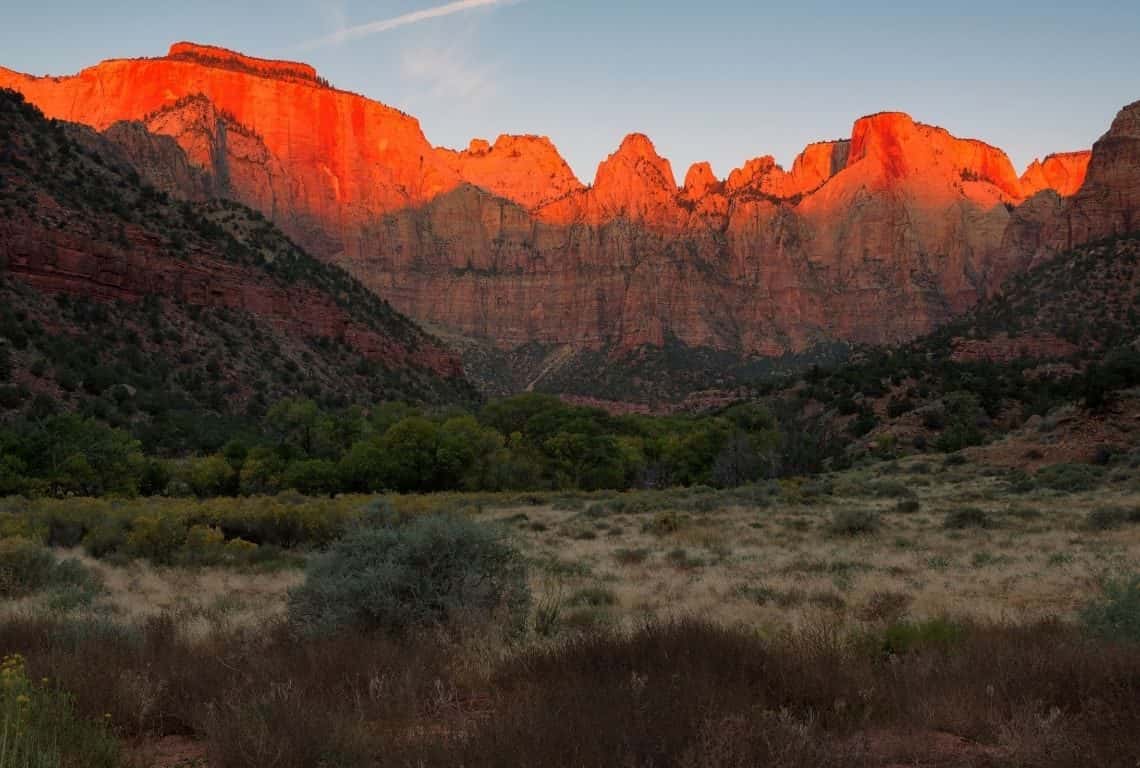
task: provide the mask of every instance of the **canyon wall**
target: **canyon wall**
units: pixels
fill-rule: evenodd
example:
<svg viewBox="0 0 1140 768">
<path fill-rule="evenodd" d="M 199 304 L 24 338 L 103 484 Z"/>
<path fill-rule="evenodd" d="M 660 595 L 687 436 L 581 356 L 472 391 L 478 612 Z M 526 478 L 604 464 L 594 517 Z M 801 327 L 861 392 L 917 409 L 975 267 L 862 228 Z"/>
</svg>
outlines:
<svg viewBox="0 0 1140 768">
<path fill-rule="evenodd" d="M 1101 191 L 1137 181 L 1138 121 L 1121 118 L 1093 152 L 1051 155 L 1018 174 L 1003 151 L 890 112 L 858 119 L 849 138 L 809 145 L 786 172 L 771 156 L 752 159 L 720 180 L 706 163 L 687 169 L 682 186 L 648 137 L 633 133 L 600 165 L 591 185 L 581 183 L 545 136 L 502 136 L 493 142 L 477 139 L 464 151 L 431 147 L 414 118 L 363 97 L 331 88 L 307 65 L 260 60 L 216 48 L 180 43 L 165 58 L 107 61 L 69 78 L 36 78 L 0 69 L 0 86 L 17 89 L 52 117 L 84 123 L 119 141 L 136 158 L 148 148 L 121 120 L 175 140 L 203 178 L 156 168 L 161 183 L 190 195 L 226 195 L 259 209 L 311 253 L 345 267 L 368 287 L 417 320 L 508 348 L 532 342 L 618 349 L 673 341 L 748 355 L 775 355 L 831 340 L 883 343 L 911 338 L 963 311 L 1047 251 L 1136 224 L 1130 213 L 1140 201 Z"/>
</svg>

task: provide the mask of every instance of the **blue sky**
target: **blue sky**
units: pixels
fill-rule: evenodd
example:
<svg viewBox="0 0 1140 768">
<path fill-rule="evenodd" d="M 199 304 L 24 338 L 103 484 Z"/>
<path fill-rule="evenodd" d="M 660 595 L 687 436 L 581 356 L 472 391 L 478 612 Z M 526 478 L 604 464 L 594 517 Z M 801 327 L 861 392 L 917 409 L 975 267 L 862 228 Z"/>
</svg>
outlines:
<svg viewBox="0 0 1140 768">
<path fill-rule="evenodd" d="M 949 3 L 803 0 L 791 3 L 708 0 L 700 3 L 663 0 L 460 0 L 448 13 L 448 0 L 198 0 L 194 2 L 41 0 L 10 4 L 0 28 L 0 65 L 39 74 L 69 74 L 107 57 L 161 55 L 172 41 L 185 39 L 222 45 L 255 55 L 308 61 L 336 85 L 383 101 L 417 116 L 432 143 L 464 147 L 472 136 L 491 138 L 503 132 L 549 134 L 582 179 L 591 181 L 598 163 L 631 131 L 648 133 L 680 179 L 691 162 L 708 159 L 720 177 L 752 156 L 771 154 L 786 167 L 806 142 L 848 136 L 853 119 L 868 113 L 897 108 L 959 135 L 984 139 L 1007 150 L 1020 170 L 1033 156 L 1090 146 L 1124 104 L 1140 99 L 1140 2 L 1022 3 L 964 0 Z"/>
</svg>

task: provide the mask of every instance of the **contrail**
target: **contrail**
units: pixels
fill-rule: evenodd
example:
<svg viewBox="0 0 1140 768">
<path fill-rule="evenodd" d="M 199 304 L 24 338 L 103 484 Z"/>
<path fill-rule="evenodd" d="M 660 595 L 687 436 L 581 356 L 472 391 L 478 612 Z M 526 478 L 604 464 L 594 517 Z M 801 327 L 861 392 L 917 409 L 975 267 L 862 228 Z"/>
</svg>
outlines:
<svg viewBox="0 0 1140 768">
<path fill-rule="evenodd" d="M 405 14 L 395 17 L 347 27 L 327 36 L 304 43 L 302 48 L 311 48 L 340 43 L 387 31 L 401 27 L 478 8 L 506 4 L 518 0 L 458 0 L 446 4 Z"/>
</svg>

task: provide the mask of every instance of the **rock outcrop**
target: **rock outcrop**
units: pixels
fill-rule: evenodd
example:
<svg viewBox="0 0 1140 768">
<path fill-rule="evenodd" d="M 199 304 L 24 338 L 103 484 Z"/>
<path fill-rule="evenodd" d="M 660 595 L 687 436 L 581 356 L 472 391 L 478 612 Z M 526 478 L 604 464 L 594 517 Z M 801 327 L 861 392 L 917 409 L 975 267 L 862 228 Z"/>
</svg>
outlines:
<svg viewBox="0 0 1140 768">
<path fill-rule="evenodd" d="M 457 356 L 345 275 L 302 252 L 256 212 L 230 202 L 204 199 L 195 203 L 183 197 L 188 187 L 207 197 L 216 181 L 192 164 L 172 138 L 148 134 L 139 123 L 115 123 L 103 136 L 86 127 L 48 122 L 16 94 L 0 90 L 0 276 L 12 276 L 44 292 L 86 296 L 102 301 L 134 303 L 155 296 L 174 299 L 184 305 L 237 310 L 292 337 L 341 343 L 392 371 L 412 371 L 417 380 L 464 378 Z"/>
<path fill-rule="evenodd" d="M 583 186 L 547 138 L 503 135 L 493 143 L 475 139 L 464 152 L 431 147 L 414 118 L 360 96 L 332 89 L 305 65 L 265 61 L 204 46 L 178 44 L 162 59 L 107 62 L 66 78 L 34 78 L 0 69 L 0 85 L 18 89 L 50 115 L 106 130 L 121 120 L 139 121 L 152 133 L 172 137 L 210 183 L 210 191 L 257 207 L 312 253 L 342 266 L 411 317 L 509 348 L 531 342 L 621 348 L 674 341 L 747 355 L 775 355 L 827 341 L 894 342 L 920 334 L 969 307 L 1061 239 L 1070 242 L 1131 226 L 1139 196 L 1137 119 L 1124 114 L 1094 152 L 1082 189 L 1083 154 L 1050 156 L 1019 177 L 1002 151 L 890 111 L 856 120 L 850 139 L 811 144 L 786 171 L 770 157 L 758 157 L 720 181 L 706 163 L 692 166 L 679 188 L 671 166 L 644 135 L 632 134 L 598 168 L 592 186 Z"/>
<path fill-rule="evenodd" d="M 1091 158 L 1091 151 L 1051 154 L 1042 160 L 1034 160 L 1021 177 L 1022 195 L 1029 197 L 1043 190 L 1052 190 L 1063 197 L 1069 197 L 1075 194 L 1084 183 Z"/>
<path fill-rule="evenodd" d="M 1085 243 L 1140 230 L 1140 102 L 1135 102 L 1120 111 L 1107 133 L 1094 144 L 1084 183 L 1068 203 L 1065 210 L 1049 230 L 1047 243 L 1054 250 L 1064 250 Z"/>
<path fill-rule="evenodd" d="M 502 135 L 491 145 L 486 140 L 474 139 L 466 151 L 454 152 L 444 149 L 438 153 L 458 176 L 467 182 L 530 209 L 584 188 L 548 137 Z"/>
</svg>

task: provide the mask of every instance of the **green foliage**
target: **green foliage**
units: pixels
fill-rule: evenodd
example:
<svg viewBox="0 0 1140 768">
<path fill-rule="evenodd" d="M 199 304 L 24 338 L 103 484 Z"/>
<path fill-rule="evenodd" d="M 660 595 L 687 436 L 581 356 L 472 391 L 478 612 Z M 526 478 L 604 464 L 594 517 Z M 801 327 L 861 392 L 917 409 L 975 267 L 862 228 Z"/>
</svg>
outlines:
<svg viewBox="0 0 1140 768">
<path fill-rule="evenodd" d="M 1140 523 L 1140 508 L 1099 507 L 1089 512 L 1086 517 L 1086 524 L 1089 529 L 1102 531 L 1116 529 L 1130 523 Z"/>
<path fill-rule="evenodd" d="M 1040 486 L 1054 490 L 1069 492 L 1078 492 L 1090 490 L 1097 486 L 1104 473 L 1104 469 L 1098 466 L 1078 464 L 1060 464 L 1040 468 L 1034 477 Z"/>
<path fill-rule="evenodd" d="M 901 514 L 913 514 L 918 512 L 921 508 L 921 504 L 918 499 L 912 498 L 900 500 L 895 506 L 894 511 Z"/>
<path fill-rule="evenodd" d="M 327 459 L 311 459 L 291 463 L 283 476 L 283 484 L 287 487 L 309 495 L 330 495 L 336 492 L 341 486 L 337 465 Z"/>
<path fill-rule="evenodd" d="M 8 477 L 6 484 L 17 484 L 13 477 L 22 473 L 25 489 L 38 487 L 52 495 L 97 495 L 113 493 L 131 495 L 137 492 L 141 461 L 140 445 L 126 433 L 95 420 L 74 415 L 61 415 L 52 417 L 12 432 L 0 431 L 0 458 L 8 472 L 0 471 L 0 478 Z"/>
<path fill-rule="evenodd" d="M 76 560 L 59 561 L 49 550 L 37 542 L 18 537 L 0 539 L 0 597 L 7 598 L 21 597 L 47 590 L 57 593 L 69 593 L 80 602 L 88 602 L 102 589 L 98 579 Z"/>
<path fill-rule="evenodd" d="M 615 561 L 622 565 L 630 566 L 644 564 L 649 558 L 650 554 L 650 550 L 643 548 L 629 549 L 631 548 L 621 548 L 614 551 L 614 557 Z"/>
<path fill-rule="evenodd" d="M 950 511 L 944 516 L 943 527 L 947 529 L 988 528 L 993 524 L 991 517 L 983 510 L 972 507 L 965 507 Z"/>
<path fill-rule="evenodd" d="M 0 661 L 0 768 L 70 768 L 77 765 L 86 768 L 116 768 L 120 764 L 118 743 L 106 723 L 95 723 L 82 720 L 76 714 L 70 697 L 62 691 L 48 687 L 48 682 L 36 685 L 29 677 L 23 657 L 11 654 Z"/>
<path fill-rule="evenodd" d="M 21 538 L 0 539 L 0 596 L 7 598 L 22 596 L 38 591 L 46 586 L 51 582 L 56 562 L 50 551 L 35 542 Z"/>
<path fill-rule="evenodd" d="M 223 455 L 215 454 L 190 460 L 183 474 L 189 487 L 197 496 L 205 498 L 214 496 L 232 494 L 236 488 L 238 475 L 227 459 Z M 156 474 L 151 474 L 148 478 L 152 487 L 157 487 L 159 478 Z M 157 490 L 161 493 L 166 490 L 165 486 Z"/>
<path fill-rule="evenodd" d="M 930 649 L 946 651 L 962 641 L 965 636 L 965 630 L 963 626 L 945 618 L 937 618 L 924 621 L 896 623 L 887 628 L 883 642 L 883 652 L 898 655 Z"/>
<path fill-rule="evenodd" d="M 349 531 L 327 551 L 313 559 L 307 569 L 305 584 L 289 593 L 290 621 L 307 633 L 326 634 L 349 628 L 401 634 L 417 628 L 449 624 L 461 619 L 487 621 L 504 614 L 509 625 L 518 628 L 525 619 L 530 600 L 522 557 L 497 528 L 448 515 L 423 515 L 402 523 L 390 516 L 374 515 Z"/>
<path fill-rule="evenodd" d="M 1140 643 L 1140 575 L 1134 574 L 1129 576 L 1106 580 L 1102 586 L 1102 596 L 1088 604 L 1081 613 L 1081 618 L 1084 625 L 1092 634 L 1112 640 L 1136 643 Z"/>
<path fill-rule="evenodd" d="M 943 430 L 933 445 L 940 451 L 946 453 L 953 453 L 968 447 L 981 444 L 984 436 L 978 422 L 984 415 L 977 396 L 971 392 L 953 392 L 944 397 L 943 416 Z"/>
<path fill-rule="evenodd" d="M 877 511 L 865 509 L 839 509 L 834 514 L 828 529 L 832 534 L 842 536 L 853 536 L 873 534 L 878 531 L 880 524 L 880 516 Z"/>
<path fill-rule="evenodd" d="M 131 556 L 144 558 L 160 564 L 173 564 L 187 541 L 188 529 L 185 521 L 175 517 L 158 514 L 147 514 L 133 520 L 125 541 L 126 550 Z"/>
</svg>

